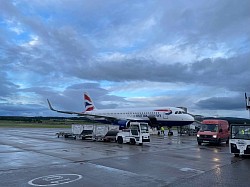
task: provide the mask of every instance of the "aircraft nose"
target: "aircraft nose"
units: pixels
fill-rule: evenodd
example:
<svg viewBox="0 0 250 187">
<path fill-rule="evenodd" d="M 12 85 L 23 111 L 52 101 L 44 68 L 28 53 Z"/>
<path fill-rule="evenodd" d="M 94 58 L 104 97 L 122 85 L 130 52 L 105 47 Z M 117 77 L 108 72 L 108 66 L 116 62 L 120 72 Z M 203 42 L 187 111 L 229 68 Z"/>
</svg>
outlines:
<svg viewBox="0 0 250 187">
<path fill-rule="evenodd" d="M 194 117 L 191 115 L 187 114 L 188 116 L 188 120 L 191 121 L 195 121 Z"/>
</svg>

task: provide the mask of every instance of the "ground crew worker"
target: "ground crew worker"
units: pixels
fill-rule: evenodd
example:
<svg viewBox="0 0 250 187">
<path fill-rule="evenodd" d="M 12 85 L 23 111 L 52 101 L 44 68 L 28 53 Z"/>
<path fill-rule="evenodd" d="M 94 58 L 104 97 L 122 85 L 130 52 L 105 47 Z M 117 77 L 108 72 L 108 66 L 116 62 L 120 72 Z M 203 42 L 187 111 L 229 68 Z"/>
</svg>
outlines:
<svg viewBox="0 0 250 187">
<path fill-rule="evenodd" d="M 157 126 L 158 135 L 160 135 L 160 126 Z"/>
<path fill-rule="evenodd" d="M 161 128 L 161 134 L 165 135 L 165 131 L 164 133 L 165 130 L 163 126 Z"/>
</svg>

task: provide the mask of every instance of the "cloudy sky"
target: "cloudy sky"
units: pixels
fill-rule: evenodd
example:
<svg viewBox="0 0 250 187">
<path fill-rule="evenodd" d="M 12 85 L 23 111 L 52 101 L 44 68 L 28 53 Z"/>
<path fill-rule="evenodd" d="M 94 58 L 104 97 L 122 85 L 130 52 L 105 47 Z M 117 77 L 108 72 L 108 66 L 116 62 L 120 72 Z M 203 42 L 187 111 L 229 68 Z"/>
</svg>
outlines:
<svg viewBox="0 0 250 187">
<path fill-rule="evenodd" d="M 250 117 L 245 109 L 244 96 L 245 91 L 250 95 L 250 0 L 196 0 L 190 1 L 180 0 L 57 0 L 0 0 L 0 115 L 51 116 L 61 116 L 49 110 L 46 100 L 48 97 L 56 109 L 80 111 L 84 110 L 82 95 L 85 90 L 91 95 L 95 102 L 96 107 L 101 109 L 108 108 L 160 106 L 182 106 L 187 107 L 189 112 L 209 116 L 221 116 Z"/>
</svg>

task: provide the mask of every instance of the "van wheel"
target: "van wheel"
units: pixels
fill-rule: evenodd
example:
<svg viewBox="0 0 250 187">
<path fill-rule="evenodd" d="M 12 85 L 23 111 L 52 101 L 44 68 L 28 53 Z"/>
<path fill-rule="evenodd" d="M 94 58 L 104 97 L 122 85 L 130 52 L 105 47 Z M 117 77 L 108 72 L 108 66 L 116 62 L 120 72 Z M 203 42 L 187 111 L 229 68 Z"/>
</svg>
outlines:
<svg viewBox="0 0 250 187">
<path fill-rule="evenodd" d="M 120 135 L 117 139 L 118 144 L 122 144 L 123 143 L 123 139 Z"/>
<path fill-rule="evenodd" d="M 219 139 L 217 145 L 221 145 L 221 139 Z"/>
<path fill-rule="evenodd" d="M 143 144 L 144 143 L 139 143 L 139 146 L 142 146 Z"/>
</svg>

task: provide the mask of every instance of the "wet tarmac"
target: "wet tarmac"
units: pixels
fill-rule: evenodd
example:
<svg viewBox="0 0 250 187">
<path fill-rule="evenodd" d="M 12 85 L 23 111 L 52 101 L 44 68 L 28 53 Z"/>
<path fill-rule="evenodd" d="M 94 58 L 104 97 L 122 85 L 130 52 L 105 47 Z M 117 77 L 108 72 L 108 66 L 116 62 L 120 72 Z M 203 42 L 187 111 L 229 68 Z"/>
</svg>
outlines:
<svg viewBox="0 0 250 187">
<path fill-rule="evenodd" d="M 223 186 L 250 186 L 248 180 L 250 176 L 250 158 L 236 158 L 229 153 L 228 145 L 224 144 L 220 146 L 206 145 L 198 146 L 196 140 L 196 136 L 180 136 L 175 133 L 173 137 L 155 135 L 151 137 L 151 142 L 142 146 L 123 144 L 99 142 L 94 142 L 86 140 L 79 140 L 59 138 L 54 133 L 61 131 L 63 129 L 3 128 L 0 128 L 0 186 L 6 187 L 25 186 L 60 186 L 65 187 L 72 186 L 77 187 L 122 186 L 126 186 L 130 187 L 135 186 L 151 187 L 160 186 Z"/>
</svg>

